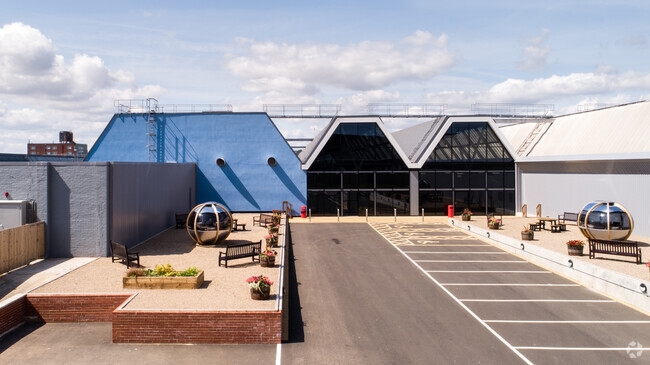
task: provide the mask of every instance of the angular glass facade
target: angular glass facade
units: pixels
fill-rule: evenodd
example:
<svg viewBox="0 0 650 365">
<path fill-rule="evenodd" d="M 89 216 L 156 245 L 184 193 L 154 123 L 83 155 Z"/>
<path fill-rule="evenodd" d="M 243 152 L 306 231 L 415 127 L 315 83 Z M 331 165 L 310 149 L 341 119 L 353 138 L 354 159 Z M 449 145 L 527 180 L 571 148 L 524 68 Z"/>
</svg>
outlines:
<svg viewBox="0 0 650 365">
<path fill-rule="evenodd" d="M 341 215 L 367 215 L 393 215 L 395 211 L 400 215 L 409 215 L 411 211 L 410 201 L 411 193 L 418 196 L 418 214 L 423 208 L 426 215 L 446 215 L 448 205 L 454 205 L 456 214 L 460 214 L 466 207 L 478 215 L 489 213 L 504 215 L 515 215 L 515 161 L 487 122 L 453 122 L 416 175 L 418 179 L 418 190 L 411 192 L 411 175 L 407 166 L 376 123 L 340 123 L 307 172 L 307 201 L 313 215 L 335 215 L 338 210 Z"/>
<path fill-rule="evenodd" d="M 341 215 L 364 216 L 368 210 L 368 215 L 393 215 L 395 208 L 400 215 L 408 215 L 410 211 L 409 173 L 406 166 L 390 142 L 375 123 L 341 123 L 337 128 L 309 169 L 307 175 L 307 201 L 313 215 L 335 215 L 338 208 Z"/>
<path fill-rule="evenodd" d="M 454 122 L 442 138 L 419 172 L 419 208 L 432 215 L 445 215 L 447 205 L 454 204 L 455 214 L 459 214 L 468 207 L 474 214 L 483 215 L 487 212 L 506 215 L 515 215 L 515 166 L 514 161 L 487 122 Z"/>
</svg>

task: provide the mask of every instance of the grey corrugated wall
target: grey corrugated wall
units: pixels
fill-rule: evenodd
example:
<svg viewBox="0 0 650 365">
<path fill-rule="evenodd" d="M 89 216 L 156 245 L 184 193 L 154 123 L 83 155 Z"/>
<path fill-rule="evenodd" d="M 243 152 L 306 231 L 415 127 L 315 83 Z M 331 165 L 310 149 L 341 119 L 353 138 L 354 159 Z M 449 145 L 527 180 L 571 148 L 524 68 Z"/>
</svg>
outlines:
<svg viewBox="0 0 650 365">
<path fill-rule="evenodd" d="M 110 239 L 124 244 L 130 247 L 139 243 L 175 224 L 174 213 L 188 213 L 195 203 L 196 169 L 194 164 L 123 163 L 117 162 L 112 163 L 110 196 L 111 208 Z"/>
<path fill-rule="evenodd" d="M 521 171 L 521 179 L 519 187 L 521 191 L 521 200 L 517 211 L 521 211 L 521 204 L 527 204 L 529 216 L 534 215 L 536 204 L 542 204 L 542 215 L 554 217 L 565 212 L 577 212 L 590 201 L 601 200 L 616 202 L 623 205 L 632 215 L 635 223 L 634 234 L 650 237 L 650 172 L 647 168 L 649 161 L 639 161 L 634 165 L 627 161 L 593 161 L 575 164 L 564 162 L 541 162 L 518 164 Z"/>
</svg>

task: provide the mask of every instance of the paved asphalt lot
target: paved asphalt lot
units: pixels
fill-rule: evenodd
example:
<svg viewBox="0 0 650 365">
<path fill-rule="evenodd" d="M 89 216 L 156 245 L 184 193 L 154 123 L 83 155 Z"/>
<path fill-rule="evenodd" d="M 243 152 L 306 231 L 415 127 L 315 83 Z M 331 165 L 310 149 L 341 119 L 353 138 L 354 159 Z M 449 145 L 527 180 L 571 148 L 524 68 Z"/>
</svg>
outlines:
<svg viewBox="0 0 650 365">
<path fill-rule="evenodd" d="M 629 363 L 633 364 L 650 363 L 650 335 L 650 317 L 445 225 L 434 223 L 386 224 L 305 224 L 291 225 L 294 260 L 290 266 L 290 342 L 279 346 L 283 364 L 504 364 Z M 111 344 L 110 323 L 93 324 L 52 324 L 26 326 L 0 341 L 0 364 L 75 364 L 179 363 L 272 364 L 276 361 L 277 345 L 149 345 Z"/>
</svg>

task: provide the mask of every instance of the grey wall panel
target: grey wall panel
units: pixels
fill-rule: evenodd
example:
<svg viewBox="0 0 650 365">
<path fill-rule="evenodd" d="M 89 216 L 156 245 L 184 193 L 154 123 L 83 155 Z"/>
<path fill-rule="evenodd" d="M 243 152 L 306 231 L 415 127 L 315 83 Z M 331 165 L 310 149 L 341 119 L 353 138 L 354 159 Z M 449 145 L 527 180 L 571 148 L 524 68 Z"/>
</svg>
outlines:
<svg viewBox="0 0 650 365">
<path fill-rule="evenodd" d="M 123 163 L 112 163 L 110 201 L 111 199 L 110 239 L 131 247 L 149 238 L 167 228 L 175 224 L 174 213 L 187 213 L 195 204 L 196 168 L 194 164 Z"/>
<path fill-rule="evenodd" d="M 633 234 L 641 235 L 650 237 L 650 179 L 650 175 L 634 174 L 590 174 L 568 173 L 538 173 L 522 171 L 521 191 L 522 201 L 517 211 L 521 211 L 521 204 L 527 204 L 529 216 L 534 215 L 536 204 L 542 204 L 542 215 L 554 217 L 565 212 L 577 212 L 587 203 L 594 200 L 603 200 L 617 202 L 626 207 L 633 217 L 635 225 Z"/>
<path fill-rule="evenodd" d="M 50 234 L 50 257 L 81 257 L 86 256 L 93 257 L 106 255 L 108 204 L 106 192 L 108 187 L 107 182 L 108 164 L 60 163 L 52 163 L 49 176 L 49 206 L 48 223 Z"/>
<path fill-rule="evenodd" d="M 34 163 L 0 163 L 0 199 L 5 199 L 4 193 L 8 191 L 10 200 L 32 200 L 36 201 L 37 207 L 37 219 L 43 221 L 48 222 L 48 176 L 49 164 L 40 162 Z M 49 227 L 46 223 L 45 251 L 47 256 L 50 250 L 49 239 Z"/>
</svg>

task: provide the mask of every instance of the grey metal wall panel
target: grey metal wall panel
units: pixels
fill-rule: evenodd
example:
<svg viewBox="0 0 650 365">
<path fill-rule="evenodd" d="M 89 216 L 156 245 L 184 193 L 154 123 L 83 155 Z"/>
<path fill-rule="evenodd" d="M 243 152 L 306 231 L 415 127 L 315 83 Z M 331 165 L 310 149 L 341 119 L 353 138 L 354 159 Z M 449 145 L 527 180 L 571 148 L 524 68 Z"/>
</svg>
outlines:
<svg viewBox="0 0 650 365">
<path fill-rule="evenodd" d="M 48 174 L 49 164 L 40 162 L 32 163 L 20 162 L 22 163 L 0 163 L 0 199 L 5 199 L 4 193 L 9 192 L 9 199 L 20 200 L 32 200 L 36 201 L 37 207 L 37 219 L 47 222 L 48 218 Z M 49 228 L 46 224 L 45 250 L 46 256 L 49 251 Z"/>
<path fill-rule="evenodd" d="M 111 205 L 111 216 L 110 239 L 131 247 L 149 238 L 167 228 L 175 224 L 174 213 L 187 213 L 195 204 L 196 168 L 194 164 L 125 163 L 117 163 L 112 164 L 110 197 Z"/>
<path fill-rule="evenodd" d="M 650 175 L 634 174 L 600 174 L 560 173 L 539 173 L 522 171 L 521 192 L 522 200 L 518 210 L 519 212 L 522 204 L 527 204 L 529 215 L 534 214 L 534 207 L 538 204 L 542 203 L 542 215 L 553 217 L 564 212 L 577 212 L 587 203 L 594 200 L 603 200 L 616 202 L 625 206 L 632 215 L 635 223 L 634 234 L 650 236 L 650 189 Z"/>
<path fill-rule="evenodd" d="M 87 257 L 106 256 L 107 233 L 105 228 L 107 223 L 108 215 L 107 209 L 108 204 L 106 195 L 108 164 L 92 164 L 73 163 L 69 164 L 52 164 L 50 169 L 48 194 L 49 206 L 48 223 L 51 243 L 49 257 Z"/>
</svg>

